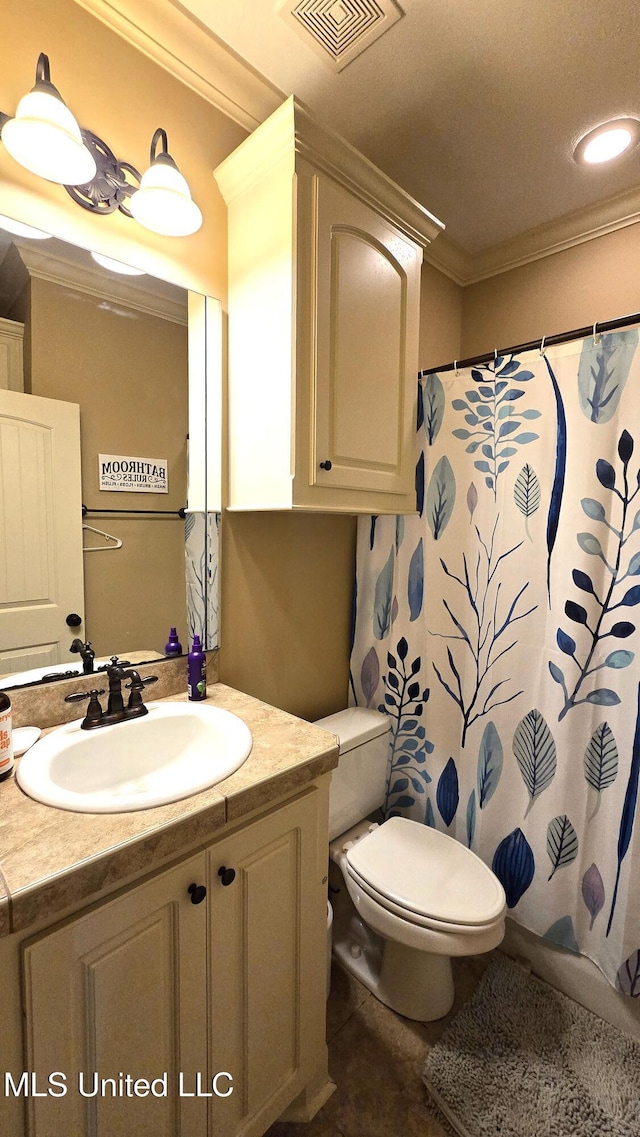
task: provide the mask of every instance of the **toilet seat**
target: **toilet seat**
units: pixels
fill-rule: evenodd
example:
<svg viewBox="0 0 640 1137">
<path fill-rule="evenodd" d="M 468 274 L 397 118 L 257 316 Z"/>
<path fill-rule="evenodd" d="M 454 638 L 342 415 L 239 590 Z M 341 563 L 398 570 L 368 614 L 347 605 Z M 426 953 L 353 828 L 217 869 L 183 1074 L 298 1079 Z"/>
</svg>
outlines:
<svg viewBox="0 0 640 1137">
<path fill-rule="evenodd" d="M 454 933 L 464 935 L 476 934 L 482 931 L 489 931 L 503 922 L 504 917 L 502 913 L 494 919 L 485 923 L 472 925 L 467 923 L 440 920 L 411 910 L 396 903 L 363 880 L 347 863 L 344 870 L 352 882 L 375 902 L 387 911 L 416 926 L 427 928 L 444 933 Z"/>
<path fill-rule="evenodd" d="M 396 916 L 418 926 L 468 935 L 490 929 L 503 920 L 506 904 L 504 890 L 496 876 L 472 851 L 451 837 L 423 824 L 401 817 L 393 817 L 347 849 L 344 868 L 355 884 L 371 899 Z"/>
</svg>

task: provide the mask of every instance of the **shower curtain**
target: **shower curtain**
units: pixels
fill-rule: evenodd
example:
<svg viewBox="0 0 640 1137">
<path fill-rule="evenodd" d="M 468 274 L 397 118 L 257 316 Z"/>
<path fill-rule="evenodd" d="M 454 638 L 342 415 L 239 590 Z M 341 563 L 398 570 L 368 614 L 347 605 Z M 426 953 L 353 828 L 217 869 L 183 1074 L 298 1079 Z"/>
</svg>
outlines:
<svg viewBox="0 0 640 1137">
<path fill-rule="evenodd" d="M 640 755 L 640 354 L 636 327 L 545 349 L 498 357 L 483 366 L 419 375 L 416 463 L 417 516 L 359 518 L 351 675 L 352 702 L 385 711 L 392 723 L 385 810 L 434 826 L 467 845 L 492 868 L 504 885 L 510 916 L 540 937 L 591 958 L 614 986 L 629 996 L 640 997 L 640 840 L 636 824 Z"/>
</svg>

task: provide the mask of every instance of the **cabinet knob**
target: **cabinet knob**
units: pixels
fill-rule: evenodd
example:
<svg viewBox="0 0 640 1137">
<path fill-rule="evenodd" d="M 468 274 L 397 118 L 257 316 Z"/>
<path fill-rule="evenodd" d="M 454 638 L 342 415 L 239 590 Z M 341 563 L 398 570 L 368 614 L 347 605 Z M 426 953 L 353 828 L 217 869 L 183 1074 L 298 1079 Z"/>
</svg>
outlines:
<svg viewBox="0 0 640 1137">
<path fill-rule="evenodd" d="M 328 471 L 330 471 L 332 467 L 332 463 L 330 460 L 326 460 L 319 463 L 321 469 Z"/>
<path fill-rule="evenodd" d="M 223 886 L 228 886 L 232 884 L 235 878 L 236 874 L 234 869 L 223 866 L 218 871 Z"/>
<path fill-rule="evenodd" d="M 193 905 L 202 903 L 206 896 L 206 886 L 193 883 L 189 885 L 188 890 L 191 896 L 191 901 Z"/>
</svg>

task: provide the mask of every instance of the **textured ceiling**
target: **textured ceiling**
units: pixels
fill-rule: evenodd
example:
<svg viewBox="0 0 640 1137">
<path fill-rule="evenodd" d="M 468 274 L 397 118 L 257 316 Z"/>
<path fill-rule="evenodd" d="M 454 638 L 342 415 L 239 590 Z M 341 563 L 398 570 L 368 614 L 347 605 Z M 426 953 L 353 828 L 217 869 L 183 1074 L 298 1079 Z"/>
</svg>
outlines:
<svg viewBox="0 0 640 1137">
<path fill-rule="evenodd" d="M 573 142 L 588 129 L 613 116 L 640 115 L 640 23 L 637 0 L 399 0 L 406 15 L 340 73 L 325 64 L 277 13 L 276 0 L 180 0 L 179 4 L 286 94 L 297 94 L 325 124 L 339 132 L 446 224 L 448 237 L 472 253 L 638 185 L 640 195 L 640 151 L 606 167 L 580 168 L 571 160 Z"/>
</svg>

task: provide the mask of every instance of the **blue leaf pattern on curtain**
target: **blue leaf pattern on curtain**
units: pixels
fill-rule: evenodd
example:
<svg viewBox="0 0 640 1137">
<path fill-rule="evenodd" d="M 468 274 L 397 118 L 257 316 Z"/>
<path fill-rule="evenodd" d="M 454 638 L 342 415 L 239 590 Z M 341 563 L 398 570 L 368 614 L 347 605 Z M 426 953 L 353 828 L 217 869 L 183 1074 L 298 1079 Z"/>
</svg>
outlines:
<svg viewBox="0 0 640 1137">
<path fill-rule="evenodd" d="M 619 970 L 617 976 L 619 989 L 624 993 L 632 997 L 636 998 L 640 997 L 640 948 L 638 948 L 624 961 Z"/>
<path fill-rule="evenodd" d="M 411 559 L 409 570 L 408 585 L 408 598 L 410 613 L 410 621 L 416 621 L 422 609 L 424 586 L 424 571 L 423 542 L 421 537 Z"/>
<path fill-rule="evenodd" d="M 375 588 L 375 602 L 373 622 L 373 632 L 376 639 L 381 640 L 387 636 L 390 630 L 391 624 L 394 554 L 393 549 L 391 549 L 386 563 L 378 577 Z"/>
<path fill-rule="evenodd" d="M 431 532 L 436 541 L 441 537 L 451 518 L 455 504 L 456 490 L 455 478 L 449 460 L 445 455 L 440 460 L 436 466 L 428 485 L 426 501 L 427 518 Z"/>
<path fill-rule="evenodd" d="M 436 803 L 446 826 L 450 826 L 455 816 L 459 801 L 459 791 L 457 770 L 454 759 L 450 757 L 438 781 L 436 795 Z"/>
<path fill-rule="evenodd" d="M 605 900 L 605 893 L 604 884 L 600 872 L 594 862 L 587 870 L 584 875 L 582 881 L 582 894 L 584 902 L 590 914 L 591 918 L 589 929 L 591 931 L 597 916 L 604 906 Z"/>
<path fill-rule="evenodd" d="M 559 919 L 548 929 L 542 938 L 576 953 L 580 951 L 576 938 L 572 919 L 570 915 L 566 915 Z"/>
<path fill-rule="evenodd" d="M 634 653 L 621 649 L 610 652 L 602 662 L 594 662 L 601 641 L 611 636 L 625 638 L 635 631 L 635 625 L 625 622 L 608 626 L 606 622 L 612 611 L 620 607 L 631 607 L 640 603 L 640 584 L 627 589 L 621 597 L 615 587 L 634 574 L 636 563 L 640 572 L 640 558 L 632 558 L 625 573 L 622 569 L 623 548 L 635 531 L 635 518 L 631 528 L 627 524 L 630 506 L 640 490 L 640 470 L 632 493 L 629 486 L 628 469 L 634 446 L 633 437 L 624 429 L 618 443 L 618 453 L 622 466 L 619 477 L 611 463 L 600 457 L 595 466 L 597 479 L 610 495 L 607 499 L 611 509 L 611 518 L 600 501 L 584 497 L 581 502 L 582 509 L 589 518 L 603 524 L 608 534 L 606 555 L 597 536 L 590 533 L 578 533 L 578 543 L 584 552 L 598 557 L 604 568 L 599 570 L 604 582 L 598 594 L 595 589 L 590 576 L 574 569 L 574 582 L 580 590 L 594 598 L 592 621 L 586 607 L 571 600 L 565 602 L 565 614 L 570 621 L 585 628 L 587 633 L 582 663 L 578 657 L 576 641 L 559 627 L 556 641 L 563 652 L 571 657 L 579 672 L 570 694 L 563 670 L 554 666 L 551 677 L 563 687 L 564 703 L 558 717 L 560 722 L 570 709 L 585 701 L 599 706 L 616 706 L 620 701 L 618 694 L 610 688 L 596 688 L 578 700 L 583 684 L 602 668 L 623 669 L 633 662 Z"/>
<path fill-rule="evenodd" d="M 534 876 L 535 864 L 534 854 L 521 829 L 517 827 L 513 832 L 503 839 L 496 850 L 491 867 L 503 886 L 505 891 L 508 907 L 513 908 L 517 905 L 526 891 L 530 886 Z"/>
<path fill-rule="evenodd" d="M 585 416 L 595 423 L 608 423 L 617 410 L 620 398 L 628 377 L 638 343 L 638 329 L 634 328 L 600 336 L 597 344 L 592 336 L 584 340 L 578 372 L 578 381 L 580 405 Z"/>
<path fill-rule="evenodd" d="M 548 359 L 545 354 L 544 359 L 553 388 L 556 405 L 557 420 L 556 425 L 556 450 L 554 475 L 547 520 L 547 587 L 549 606 L 551 608 L 551 559 L 557 535 L 565 481 L 567 444 L 567 431 L 564 405 L 556 377 Z"/>
<path fill-rule="evenodd" d="M 478 854 L 502 880 L 514 920 L 561 948 L 588 954 L 615 987 L 636 998 L 640 993 L 637 954 L 640 950 L 640 829 L 636 823 L 640 773 L 638 690 L 640 681 L 640 472 L 636 446 L 640 435 L 640 359 L 636 329 L 615 344 L 572 343 L 496 359 L 486 366 L 420 375 L 415 457 L 417 515 L 358 521 L 356 629 L 351 670 L 354 701 L 382 708 L 391 720 L 389 776 L 385 803 L 387 815 L 399 813 L 445 831 Z"/>
<path fill-rule="evenodd" d="M 498 732 L 493 722 L 489 722 L 486 726 L 482 738 L 478 758 L 477 777 L 478 803 L 481 810 L 491 799 L 497 787 L 503 767 L 503 748 Z"/>
<path fill-rule="evenodd" d="M 602 791 L 614 783 L 617 776 L 619 759 L 617 746 L 614 735 L 608 723 L 604 722 L 597 727 L 590 739 L 584 754 L 584 772 L 587 783 L 597 792 L 597 802 L 590 819 L 594 817 L 600 808 Z"/>
<path fill-rule="evenodd" d="M 445 406 L 445 400 L 444 389 L 441 381 L 435 372 L 427 375 L 424 381 L 424 391 L 421 383 L 418 384 L 420 401 L 422 401 L 424 426 L 428 444 L 432 446 L 441 428 Z"/>
<path fill-rule="evenodd" d="M 534 708 L 519 722 L 513 737 L 513 750 L 530 798 L 525 814 L 526 817 L 538 796 L 552 783 L 557 767 L 555 742 L 548 725 L 539 710 Z"/>
<path fill-rule="evenodd" d="M 640 770 L 640 684 L 638 690 L 636 722 L 632 758 L 620 825 L 617 850 L 618 865 L 615 879 L 613 896 L 606 934 L 610 932 L 616 907 L 622 864 L 628 850 L 635 820 Z"/>
</svg>

